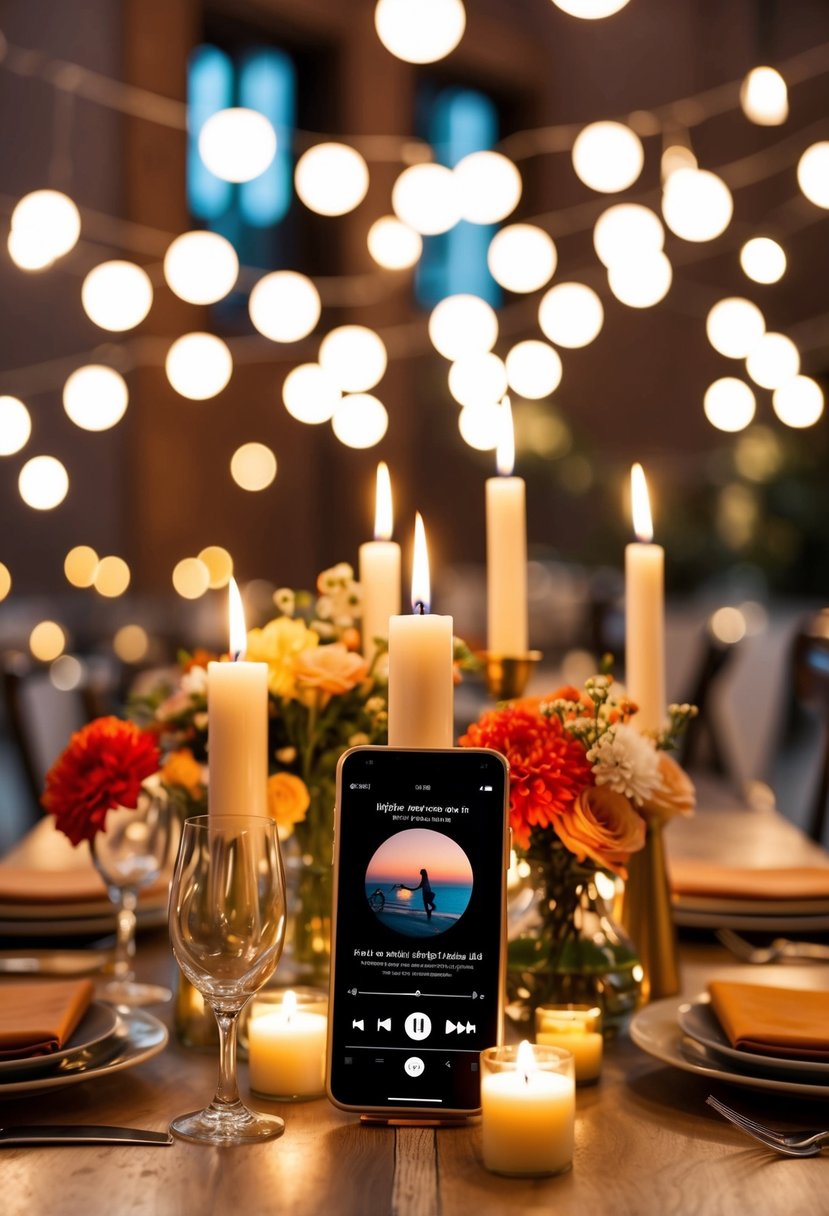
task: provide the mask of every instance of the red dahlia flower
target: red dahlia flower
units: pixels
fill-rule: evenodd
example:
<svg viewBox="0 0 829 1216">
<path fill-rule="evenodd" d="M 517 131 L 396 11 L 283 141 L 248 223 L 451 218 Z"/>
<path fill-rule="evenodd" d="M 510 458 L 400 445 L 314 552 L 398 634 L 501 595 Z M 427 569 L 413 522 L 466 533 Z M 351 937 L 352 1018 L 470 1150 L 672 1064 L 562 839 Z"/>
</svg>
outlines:
<svg viewBox="0 0 829 1216">
<path fill-rule="evenodd" d="M 73 735 L 67 747 L 47 773 L 45 790 L 41 801 L 46 811 L 55 815 L 57 827 L 76 845 L 85 839 L 92 840 L 98 831 L 104 830 L 107 812 L 116 806 L 136 807 L 142 782 L 159 769 L 160 757 L 155 738 L 132 723 L 113 717 L 95 719 Z"/>
</svg>

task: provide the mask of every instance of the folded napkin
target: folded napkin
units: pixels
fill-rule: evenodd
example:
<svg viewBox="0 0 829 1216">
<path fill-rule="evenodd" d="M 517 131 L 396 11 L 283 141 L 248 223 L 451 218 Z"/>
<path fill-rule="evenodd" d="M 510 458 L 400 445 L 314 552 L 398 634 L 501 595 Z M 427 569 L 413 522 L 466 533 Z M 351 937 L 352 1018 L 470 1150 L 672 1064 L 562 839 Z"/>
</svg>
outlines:
<svg viewBox="0 0 829 1216">
<path fill-rule="evenodd" d="M 5 1060 L 47 1055 L 62 1049 L 79 1023 L 90 1002 L 93 990 L 91 979 L 24 983 L 4 983 L 0 989 L 0 1060 Z"/>
<path fill-rule="evenodd" d="M 6 864 L 0 864 L 0 914 L 5 904 L 25 904 L 38 905 L 51 904 L 92 903 L 99 902 L 106 907 L 109 903 L 105 884 L 96 870 L 90 865 L 83 868 L 67 869 L 44 869 Z M 139 891 L 139 900 L 166 894 L 170 874 L 166 874 Z"/>
<path fill-rule="evenodd" d="M 675 895 L 706 896 L 741 899 L 786 900 L 804 900 L 829 899 L 829 867 L 803 867 L 751 869 L 714 864 L 697 860 L 675 858 L 669 864 L 671 886 Z"/>
<path fill-rule="evenodd" d="M 736 1049 L 763 1055 L 809 1060 L 829 1060 L 829 991 L 797 990 L 726 981 L 711 981 L 708 986 L 713 1009 L 732 1045 Z"/>
</svg>

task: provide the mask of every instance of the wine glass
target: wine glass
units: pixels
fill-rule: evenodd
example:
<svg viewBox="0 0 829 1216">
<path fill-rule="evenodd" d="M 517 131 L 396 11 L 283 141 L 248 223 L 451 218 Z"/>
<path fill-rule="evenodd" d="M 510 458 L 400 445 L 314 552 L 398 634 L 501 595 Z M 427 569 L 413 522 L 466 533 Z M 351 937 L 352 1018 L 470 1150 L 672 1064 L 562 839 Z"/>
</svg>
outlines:
<svg viewBox="0 0 829 1216">
<path fill-rule="evenodd" d="M 136 808 L 117 806 L 108 811 L 105 830 L 97 833 L 91 847 L 92 859 L 107 888 L 109 898 L 116 906 L 116 943 L 113 970 L 114 978 L 102 987 L 101 996 L 110 1003 L 131 1006 L 159 1003 L 172 1000 L 170 989 L 157 985 L 136 982 L 134 970 L 136 914 L 139 890 L 157 880 L 172 856 L 178 837 L 178 818 L 171 806 L 168 795 L 159 782 L 155 785 L 146 784 L 141 788 Z"/>
<path fill-rule="evenodd" d="M 200 991 L 216 1016 L 220 1041 L 220 1067 L 218 1085 L 212 1102 L 203 1110 L 178 1117 L 170 1124 L 171 1132 L 188 1141 L 222 1145 L 262 1141 L 283 1134 L 284 1120 L 247 1108 L 239 1098 L 236 1073 L 237 1020 L 244 1005 L 275 971 L 284 943 L 286 909 L 284 876 L 276 823 L 267 817 L 206 815 L 186 819 L 170 893 L 170 932 L 174 956 L 186 978 Z"/>
</svg>

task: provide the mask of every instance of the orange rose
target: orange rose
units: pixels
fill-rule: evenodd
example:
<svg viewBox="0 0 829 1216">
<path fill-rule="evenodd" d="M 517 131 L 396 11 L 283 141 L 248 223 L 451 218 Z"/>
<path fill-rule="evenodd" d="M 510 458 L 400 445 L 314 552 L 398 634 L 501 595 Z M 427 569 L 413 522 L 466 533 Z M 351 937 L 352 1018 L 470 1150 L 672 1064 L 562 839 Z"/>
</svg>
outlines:
<svg viewBox="0 0 829 1216">
<path fill-rule="evenodd" d="M 301 698 L 304 692 L 314 690 L 330 695 L 342 694 L 351 690 L 366 677 L 369 662 L 358 653 L 350 651 L 341 643 L 332 643 L 306 650 L 299 654 L 295 660 L 294 673 L 297 690 Z"/>
<path fill-rule="evenodd" d="M 643 848 L 645 838 L 645 822 L 625 796 L 604 786 L 584 788 L 570 805 L 555 816 L 554 829 L 564 845 L 582 862 L 588 857 L 604 868 L 626 877 L 625 865 L 631 853 Z"/>
<path fill-rule="evenodd" d="M 307 786 L 298 776 L 285 772 L 277 772 L 268 778 L 267 792 L 269 813 L 281 830 L 280 835 L 289 836 L 295 824 L 304 820 L 310 803 L 310 796 Z"/>
<path fill-rule="evenodd" d="M 168 785 L 178 786 L 186 790 L 189 795 L 194 798 L 199 798 L 202 793 L 202 768 L 188 748 L 183 748 L 170 754 L 162 767 L 161 776 L 164 783 Z"/>
<path fill-rule="evenodd" d="M 648 800 L 643 803 L 643 812 L 664 818 L 691 814 L 695 808 L 695 790 L 692 781 L 678 763 L 666 751 L 659 751 L 659 768 L 660 784 Z"/>
</svg>

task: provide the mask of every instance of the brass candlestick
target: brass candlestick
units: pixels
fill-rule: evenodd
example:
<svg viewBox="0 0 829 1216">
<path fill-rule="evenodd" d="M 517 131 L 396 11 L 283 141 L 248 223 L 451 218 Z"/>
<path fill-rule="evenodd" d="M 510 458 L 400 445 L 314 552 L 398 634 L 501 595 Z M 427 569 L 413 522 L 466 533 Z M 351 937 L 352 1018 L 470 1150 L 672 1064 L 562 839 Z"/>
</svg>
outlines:
<svg viewBox="0 0 829 1216">
<path fill-rule="evenodd" d="M 631 937 L 643 970 L 642 1003 L 676 995 L 681 989 L 676 933 L 672 917 L 670 889 L 666 867 L 662 821 L 653 818 L 648 823 L 645 848 L 632 854 L 628 863 L 628 875 L 621 901 L 621 923 Z"/>
<path fill-rule="evenodd" d="M 543 657 L 541 651 L 533 650 L 523 655 L 515 656 L 508 656 L 485 652 L 482 657 L 484 661 L 487 687 L 490 696 L 496 700 L 509 700 L 522 696 L 535 666 Z"/>
</svg>

